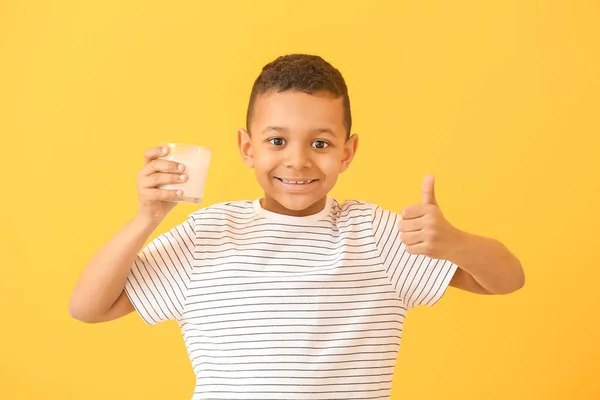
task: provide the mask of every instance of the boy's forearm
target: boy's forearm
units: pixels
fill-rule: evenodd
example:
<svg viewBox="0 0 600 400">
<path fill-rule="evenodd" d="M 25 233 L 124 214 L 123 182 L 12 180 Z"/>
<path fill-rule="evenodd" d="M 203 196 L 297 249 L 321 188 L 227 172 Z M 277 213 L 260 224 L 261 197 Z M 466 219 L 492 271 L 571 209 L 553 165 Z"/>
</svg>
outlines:
<svg viewBox="0 0 600 400">
<path fill-rule="evenodd" d="M 92 319 L 107 312 L 122 293 L 131 267 L 136 256 L 143 246 L 148 238 L 157 227 L 161 221 L 153 221 L 136 216 L 115 234 L 89 261 L 76 284 L 71 297 L 69 308 L 71 315 L 78 319 Z"/>
<path fill-rule="evenodd" d="M 524 286 L 525 278 L 524 274 L 520 261 L 500 242 L 491 238 L 476 235 L 461 231 L 455 253 L 450 260 L 460 268 L 467 272 L 485 289 L 493 294 L 506 294 L 517 290 Z"/>
</svg>

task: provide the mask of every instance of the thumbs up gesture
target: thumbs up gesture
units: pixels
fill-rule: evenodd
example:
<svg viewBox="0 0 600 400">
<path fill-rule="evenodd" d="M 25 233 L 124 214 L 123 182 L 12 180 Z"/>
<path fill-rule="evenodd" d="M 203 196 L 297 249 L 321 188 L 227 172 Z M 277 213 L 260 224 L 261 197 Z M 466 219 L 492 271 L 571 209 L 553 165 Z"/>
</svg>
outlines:
<svg viewBox="0 0 600 400">
<path fill-rule="evenodd" d="M 410 205 L 403 209 L 401 215 L 401 220 L 399 224 L 400 236 L 401 241 L 405 244 L 407 252 L 411 254 L 418 254 L 427 256 L 431 258 L 450 260 L 453 253 L 456 253 L 462 231 L 459 230 L 450 224 L 445 218 L 435 198 L 434 185 L 434 175 L 427 175 L 424 180 L 422 186 L 422 204 Z"/>
</svg>

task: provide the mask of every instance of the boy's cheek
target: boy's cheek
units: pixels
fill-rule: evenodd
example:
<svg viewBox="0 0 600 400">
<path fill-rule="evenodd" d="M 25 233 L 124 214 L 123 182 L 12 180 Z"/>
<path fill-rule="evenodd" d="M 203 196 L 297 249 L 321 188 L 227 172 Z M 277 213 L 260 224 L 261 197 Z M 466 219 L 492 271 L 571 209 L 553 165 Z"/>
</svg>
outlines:
<svg viewBox="0 0 600 400">
<path fill-rule="evenodd" d="M 336 157 L 334 158 L 328 159 L 326 162 L 322 163 L 321 169 L 328 175 L 337 174 L 342 173 L 345 167 L 343 163 L 341 158 Z"/>
</svg>

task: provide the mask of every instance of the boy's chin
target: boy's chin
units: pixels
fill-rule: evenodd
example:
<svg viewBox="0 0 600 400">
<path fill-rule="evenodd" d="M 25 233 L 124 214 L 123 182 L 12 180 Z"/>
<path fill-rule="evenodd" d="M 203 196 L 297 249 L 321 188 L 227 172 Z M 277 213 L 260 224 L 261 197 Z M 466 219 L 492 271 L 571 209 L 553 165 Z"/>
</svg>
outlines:
<svg viewBox="0 0 600 400">
<path fill-rule="evenodd" d="M 325 204 L 324 200 L 326 195 L 321 196 L 313 194 L 300 195 L 278 194 L 272 195 L 266 194 L 267 200 L 265 205 L 273 211 L 281 213 L 288 213 L 288 211 L 299 215 L 303 214 L 308 215 L 315 214 L 322 210 Z"/>
</svg>

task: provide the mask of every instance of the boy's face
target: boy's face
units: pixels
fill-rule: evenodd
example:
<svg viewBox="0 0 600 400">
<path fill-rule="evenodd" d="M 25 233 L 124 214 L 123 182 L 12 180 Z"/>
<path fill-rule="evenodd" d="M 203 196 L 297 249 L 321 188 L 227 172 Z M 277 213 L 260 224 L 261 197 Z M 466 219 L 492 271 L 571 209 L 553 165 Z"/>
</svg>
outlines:
<svg viewBox="0 0 600 400">
<path fill-rule="evenodd" d="M 258 96 L 255 102 L 250 128 L 251 136 L 241 128 L 238 132 L 238 143 L 240 151 L 246 165 L 254 169 L 258 181 L 265 193 L 262 205 L 267 210 L 287 215 L 304 216 L 316 213 L 323 209 L 328 192 L 334 187 L 339 174 L 347 169 L 356 151 L 358 143 L 357 135 L 352 135 L 347 141 L 344 117 L 343 100 L 325 92 L 319 92 L 311 95 L 301 92 L 287 91 L 282 93 L 271 92 Z"/>
</svg>

